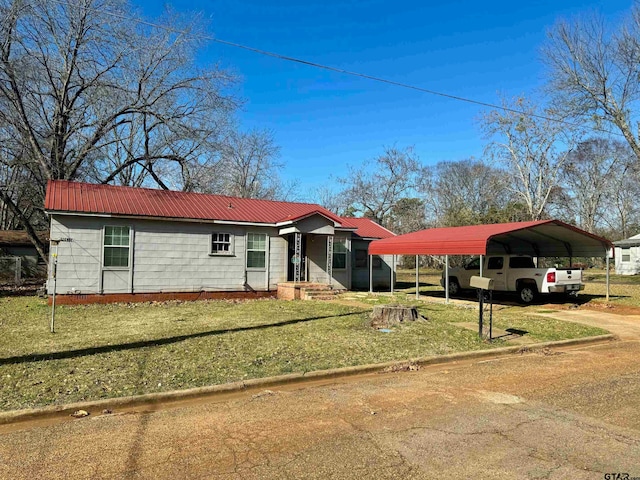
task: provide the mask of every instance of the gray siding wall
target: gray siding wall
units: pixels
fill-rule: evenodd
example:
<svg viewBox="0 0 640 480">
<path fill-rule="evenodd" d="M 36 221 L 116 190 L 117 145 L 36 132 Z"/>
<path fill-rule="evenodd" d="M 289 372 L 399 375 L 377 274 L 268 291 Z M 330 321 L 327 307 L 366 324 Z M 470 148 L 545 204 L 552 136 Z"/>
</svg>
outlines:
<svg viewBox="0 0 640 480">
<path fill-rule="evenodd" d="M 367 250 L 370 241 L 358 240 L 353 239 L 352 242 L 352 263 L 353 267 L 352 278 L 352 289 L 369 289 L 369 263 L 370 259 L 367 254 L 367 266 L 363 268 L 355 268 L 356 250 Z M 381 258 L 381 268 L 373 268 L 373 282 L 374 290 L 386 290 L 390 289 L 391 279 L 391 272 L 393 256 L 389 255 L 384 255 L 379 257 Z"/>
<path fill-rule="evenodd" d="M 296 222 L 295 227 L 300 232 L 325 235 L 334 235 L 334 223 L 321 215 L 315 215 Z"/>
<path fill-rule="evenodd" d="M 307 255 L 309 266 L 309 282 L 316 282 L 325 283 L 329 280 L 326 273 L 327 247 L 327 236 L 321 235 L 309 235 L 307 239 Z M 333 284 L 335 288 L 342 289 L 351 289 L 351 256 L 348 252 L 347 257 L 347 265 L 346 269 L 333 269 Z M 347 242 L 347 250 L 350 251 L 351 245 L 350 233 L 345 235 L 335 235 L 334 240 L 340 238 L 346 238 Z"/>
<path fill-rule="evenodd" d="M 624 253 L 630 255 L 630 261 L 624 262 L 622 260 L 623 248 L 615 246 L 615 268 L 616 274 L 625 275 L 634 275 L 640 273 L 640 247 L 635 246 L 624 249 Z"/>
<path fill-rule="evenodd" d="M 57 293 L 135 293 L 222 290 L 236 291 L 248 289 L 259 290 L 274 289 L 277 283 L 286 278 L 285 262 L 286 240 L 278 236 L 276 228 L 238 226 L 164 221 L 54 215 L 51 222 L 51 239 L 67 237 L 74 241 L 60 243 L 58 248 Z M 105 225 L 129 226 L 131 230 L 130 268 L 102 268 L 103 230 Z M 246 232 L 267 233 L 266 267 L 262 269 L 246 269 Z M 233 234 L 233 254 L 225 256 L 210 255 L 212 232 L 223 232 Z M 49 291 L 53 287 L 50 280 Z"/>
<path fill-rule="evenodd" d="M 277 284 L 287 280 L 287 250 L 288 246 L 287 241 L 285 238 L 278 236 L 276 229 L 270 232 L 270 250 L 269 273 L 269 289 L 274 291 L 277 287 Z"/>
</svg>

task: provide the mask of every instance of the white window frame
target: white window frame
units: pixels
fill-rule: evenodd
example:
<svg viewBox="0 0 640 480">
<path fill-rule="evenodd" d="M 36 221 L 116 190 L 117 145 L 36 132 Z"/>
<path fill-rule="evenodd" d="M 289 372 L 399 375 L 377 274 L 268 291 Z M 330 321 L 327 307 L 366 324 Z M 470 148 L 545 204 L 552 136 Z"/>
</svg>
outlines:
<svg viewBox="0 0 640 480">
<path fill-rule="evenodd" d="M 349 253 L 348 242 L 346 237 L 335 237 L 334 240 L 333 249 L 332 270 L 336 270 L 343 271 L 348 269 L 348 257 Z M 336 255 L 344 255 L 345 258 L 344 263 L 344 267 L 336 267 L 336 260 L 335 262 Z M 337 252 L 335 246 L 342 243 L 345 247 L 345 252 Z"/>
<path fill-rule="evenodd" d="M 629 247 L 625 247 L 621 248 L 621 262 L 624 263 L 630 263 L 631 261 L 631 248 Z M 627 257 L 627 259 L 624 258 Z"/>
<path fill-rule="evenodd" d="M 268 262 L 268 247 L 269 243 L 267 234 L 262 232 L 247 232 L 245 239 L 245 250 L 246 254 L 245 263 L 245 268 L 249 271 L 266 271 Z M 264 252 L 264 266 L 260 267 L 251 267 L 248 265 L 249 261 L 249 252 L 257 252 Z M 249 237 L 252 235 L 259 235 L 264 237 L 264 249 L 249 248 Z"/>
<path fill-rule="evenodd" d="M 102 236 L 102 270 L 129 270 L 131 267 L 131 255 L 132 251 L 131 247 L 132 239 L 133 227 L 126 225 L 105 225 L 103 229 Z M 106 257 L 105 253 L 107 248 L 127 248 L 127 266 L 106 266 Z M 129 241 L 127 245 L 106 245 L 106 234 L 107 228 L 124 228 L 128 229 L 128 239 Z"/>
<path fill-rule="evenodd" d="M 235 256 L 235 242 L 234 235 L 229 232 L 225 231 L 219 231 L 213 232 L 209 235 L 209 256 Z M 221 244 L 229 244 L 229 251 L 213 251 L 214 237 L 218 235 L 228 235 L 229 239 L 228 242 L 220 241 L 214 243 Z"/>
</svg>

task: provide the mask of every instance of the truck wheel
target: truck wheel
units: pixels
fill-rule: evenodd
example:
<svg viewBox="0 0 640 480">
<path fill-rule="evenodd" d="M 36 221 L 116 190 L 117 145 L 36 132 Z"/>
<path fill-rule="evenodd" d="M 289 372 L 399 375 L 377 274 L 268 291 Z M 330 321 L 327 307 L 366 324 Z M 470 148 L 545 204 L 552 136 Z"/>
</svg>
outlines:
<svg viewBox="0 0 640 480">
<path fill-rule="evenodd" d="M 529 304 L 534 301 L 537 294 L 537 289 L 535 286 L 528 284 L 522 284 L 518 289 L 518 296 L 521 303 L 525 304 Z"/>
<path fill-rule="evenodd" d="M 450 278 L 449 283 L 449 296 L 455 296 L 459 295 L 461 290 L 458 281 L 454 278 Z"/>
</svg>

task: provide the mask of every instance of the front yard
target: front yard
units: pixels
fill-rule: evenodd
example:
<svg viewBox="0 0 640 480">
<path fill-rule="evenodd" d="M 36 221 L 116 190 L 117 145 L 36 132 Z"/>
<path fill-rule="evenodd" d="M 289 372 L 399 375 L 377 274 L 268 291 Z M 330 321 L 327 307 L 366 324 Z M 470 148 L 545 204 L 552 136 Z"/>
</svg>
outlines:
<svg viewBox="0 0 640 480">
<path fill-rule="evenodd" d="M 391 301 L 384 297 L 366 297 L 350 304 L 331 302 L 259 300 L 251 301 L 214 301 L 76 306 L 62 306 L 57 309 L 55 334 L 48 333 L 50 309 L 44 300 L 32 297 L 0 298 L 0 410 L 7 410 L 210 385 L 295 372 L 301 372 L 505 346 L 505 341 L 484 342 L 473 331 L 459 327 L 456 323 L 477 322 L 477 310 L 421 303 L 418 310 L 429 320 L 398 326 L 388 334 L 368 327 L 370 304 Z M 528 331 L 527 337 L 539 342 L 607 333 L 599 329 L 534 317 L 535 307 L 531 310 L 507 309 L 495 313 L 495 326 L 502 329 L 511 328 Z M 394 302 L 413 303 L 408 295 L 398 294 Z"/>
</svg>

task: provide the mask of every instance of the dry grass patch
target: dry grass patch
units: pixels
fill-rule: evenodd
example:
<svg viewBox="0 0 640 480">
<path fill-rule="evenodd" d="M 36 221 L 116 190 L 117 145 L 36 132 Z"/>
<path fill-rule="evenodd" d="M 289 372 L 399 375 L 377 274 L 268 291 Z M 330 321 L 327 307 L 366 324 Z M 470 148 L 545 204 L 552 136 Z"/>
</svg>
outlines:
<svg viewBox="0 0 640 480">
<path fill-rule="evenodd" d="M 390 334 L 377 331 L 369 327 L 369 309 L 361 305 L 378 303 L 380 299 L 366 296 L 357 306 L 328 302 L 260 300 L 239 302 L 235 301 L 170 302 L 160 304 L 65 306 L 58 309 L 58 334 L 48 333 L 49 309 L 43 300 L 31 297 L 0 299 L 0 409 L 4 410 L 210 385 L 295 372 L 309 371 L 503 346 L 505 342 L 485 343 L 475 333 L 456 326 L 455 322 L 475 321 L 477 312 L 443 305 L 419 305 L 420 313 L 429 319 L 396 326 Z M 525 319 L 515 315 L 503 325 L 527 329 L 540 340 L 557 336 L 568 338 L 595 334 L 597 330 L 571 325 L 570 329 L 546 320 Z M 394 301 L 407 301 L 407 294 L 399 294 Z M 62 358 L 51 358 L 62 351 Z"/>
</svg>

